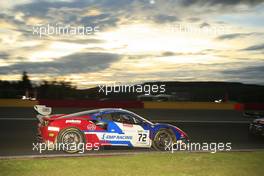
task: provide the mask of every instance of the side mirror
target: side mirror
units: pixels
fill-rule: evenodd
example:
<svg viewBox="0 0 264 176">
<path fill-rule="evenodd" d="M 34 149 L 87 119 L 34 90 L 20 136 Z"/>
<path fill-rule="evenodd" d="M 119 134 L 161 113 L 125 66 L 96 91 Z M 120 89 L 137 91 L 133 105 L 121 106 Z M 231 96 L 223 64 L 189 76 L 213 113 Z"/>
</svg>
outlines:
<svg viewBox="0 0 264 176">
<path fill-rule="evenodd" d="M 97 121 L 96 120 L 95 125 L 103 129 L 107 129 L 107 123 L 102 121 Z"/>
</svg>

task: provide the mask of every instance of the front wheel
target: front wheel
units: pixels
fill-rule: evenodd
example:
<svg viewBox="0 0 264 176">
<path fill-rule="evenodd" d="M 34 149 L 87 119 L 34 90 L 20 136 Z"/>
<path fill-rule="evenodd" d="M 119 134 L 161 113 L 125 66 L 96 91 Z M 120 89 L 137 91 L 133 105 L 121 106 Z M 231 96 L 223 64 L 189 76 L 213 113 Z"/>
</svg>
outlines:
<svg viewBox="0 0 264 176">
<path fill-rule="evenodd" d="M 153 142 L 152 147 L 156 150 L 162 151 L 169 150 L 169 149 L 173 144 L 176 140 L 176 138 L 170 130 L 166 129 L 162 129 L 158 131 L 155 136 Z"/>
<path fill-rule="evenodd" d="M 71 127 L 72 128 L 67 128 L 63 130 L 62 130 L 58 136 L 58 145 L 59 145 L 63 148 L 61 149 L 67 153 L 75 153 L 80 151 L 81 150 L 80 147 L 85 143 L 85 140 L 83 135 L 79 129 Z M 82 145 L 80 145 L 81 143 Z"/>
</svg>

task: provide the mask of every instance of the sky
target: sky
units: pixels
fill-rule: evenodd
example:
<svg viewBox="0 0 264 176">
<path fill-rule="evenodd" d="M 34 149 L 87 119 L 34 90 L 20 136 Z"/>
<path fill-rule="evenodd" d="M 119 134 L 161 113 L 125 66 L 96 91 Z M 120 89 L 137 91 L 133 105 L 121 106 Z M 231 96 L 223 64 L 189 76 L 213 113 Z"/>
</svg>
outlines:
<svg viewBox="0 0 264 176">
<path fill-rule="evenodd" d="M 37 83 L 43 80 L 69 81 L 80 89 L 87 88 L 100 84 L 127 83 L 140 83 L 148 81 L 229 81 L 264 85 L 264 0 L 148 0 L 16 0 L 18 1 L 9 0 L 0 2 L 0 80 L 16 81 L 21 79 L 21 72 L 27 71 L 31 80 Z M 92 31 L 85 33 L 77 32 L 56 34 L 48 31 L 47 26 L 55 28 L 59 26 L 74 29 L 85 27 Z"/>
</svg>

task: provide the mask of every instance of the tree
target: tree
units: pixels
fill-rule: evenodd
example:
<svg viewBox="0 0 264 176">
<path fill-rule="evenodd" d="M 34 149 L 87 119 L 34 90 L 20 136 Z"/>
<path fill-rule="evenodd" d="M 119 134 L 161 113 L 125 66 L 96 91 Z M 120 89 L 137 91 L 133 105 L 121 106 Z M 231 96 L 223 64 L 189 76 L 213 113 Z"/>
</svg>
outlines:
<svg viewBox="0 0 264 176">
<path fill-rule="evenodd" d="M 23 90 L 27 90 L 32 89 L 32 85 L 30 80 L 28 76 L 26 71 L 24 71 L 22 75 L 21 86 L 21 87 Z"/>
</svg>

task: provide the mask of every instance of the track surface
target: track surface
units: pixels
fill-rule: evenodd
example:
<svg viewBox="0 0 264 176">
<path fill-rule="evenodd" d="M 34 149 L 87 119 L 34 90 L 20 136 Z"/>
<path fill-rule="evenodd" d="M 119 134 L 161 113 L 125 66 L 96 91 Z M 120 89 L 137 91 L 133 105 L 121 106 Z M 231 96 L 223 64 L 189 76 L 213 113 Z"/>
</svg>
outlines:
<svg viewBox="0 0 264 176">
<path fill-rule="evenodd" d="M 133 111 L 155 122 L 168 122 L 181 128 L 188 134 L 192 142 L 200 142 L 198 143 L 207 142 L 232 142 L 232 149 L 264 149 L 264 138 L 254 137 L 250 137 L 248 134 L 248 124 L 253 119 L 247 119 L 243 117 L 241 112 L 232 111 L 196 110 L 158 110 L 134 109 Z M 33 119 L 35 115 L 34 109 L 24 108 L 0 108 L 0 156 L 28 155 L 39 154 L 37 151 L 32 151 L 33 146 L 32 142 L 36 142 L 35 137 L 37 121 Z M 151 150 L 141 149 L 117 149 L 109 148 L 98 152 L 104 153 L 116 151 L 121 152 L 145 152 Z M 60 108 L 54 109 L 54 113 L 65 113 L 76 112 L 84 109 L 67 109 Z M 44 154 L 65 154 L 58 152 L 44 152 Z"/>
</svg>

